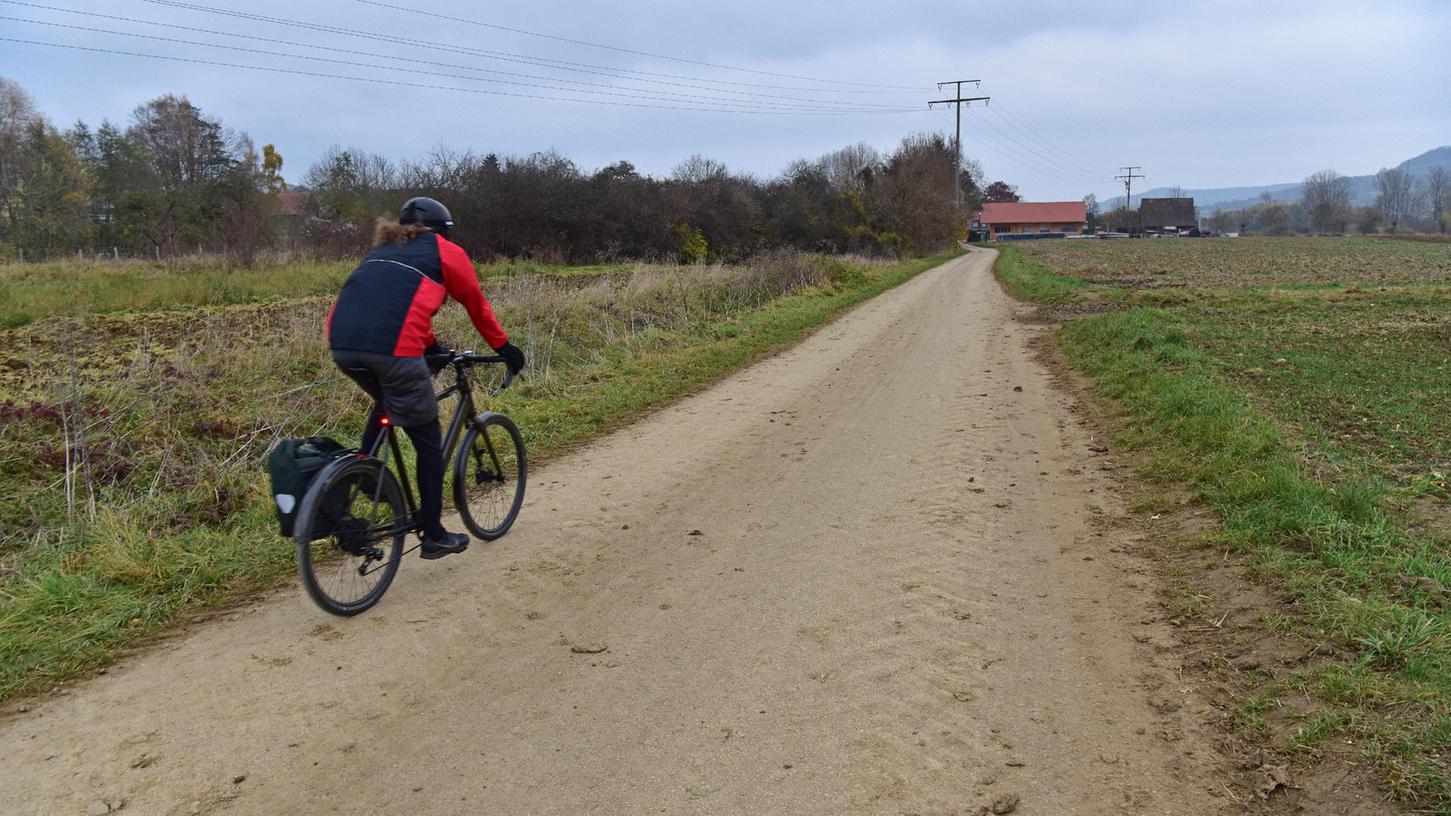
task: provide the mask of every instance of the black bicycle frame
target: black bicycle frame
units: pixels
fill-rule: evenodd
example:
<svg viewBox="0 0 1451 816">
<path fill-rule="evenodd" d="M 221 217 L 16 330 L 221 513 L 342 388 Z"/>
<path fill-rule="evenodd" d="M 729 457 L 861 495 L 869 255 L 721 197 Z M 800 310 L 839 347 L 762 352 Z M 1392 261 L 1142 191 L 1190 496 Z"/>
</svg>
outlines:
<svg viewBox="0 0 1451 816">
<path fill-rule="evenodd" d="M 382 471 L 387 471 L 389 454 L 397 461 L 397 473 L 404 495 L 406 514 L 399 524 L 381 532 L 375 531 L 382 493 L 383 479 L 377 478 L 372 499 L 373 515 L 368 521 L 368 542 L 383 541 L 396 535 L 420 531 L 417 520 L 418 506 L 394 426 L 383 412 L 383 432 L 366 455 L 378 458 Z M 434 395 L 437 401 L 454 395 L 458 397 L 443 444 L 445 469 L 463 432 L 465 424 L 475 414 L 472 384 L 467 372 L 467 366 L 483 362 L 492 363 L 503 362 L 502 358 L 484 358 L 469 354 L 466 360 L 452 362 L 456 373 L 455 383 Z M 484 443 L 493 466 L 501 471 L 497 453 L 489 436 L 484 434 Z M 512 372 L 505 377 L 502 388 L 507 388 L 513 377 Z M 387 447 L 383 448 L 381 457 L 376 456 L 386 436 Z M 366 572 L 372 572 L 383 568 L 382 564 Z M 419 547 L 421 543 L 405 551 L 410 552 Z"/>
<path fill-rule="evenodd" d="M 462 433 L 467 418 L 473 416 L 472 386 L 462 366 L 456 366 L 456 382 L 434 396 L 439 401 L 455 394 L 459 396 L 444 439 L 442 449 L 446 469 Z M 376 456 L 385 436 L 389 445 L 380 459 L 384 471 L 388 465 L 387 456 L 390 451 L 396 461 L 399 478 L 403 491 L 408 515 L 410 519 L 417 513 L 418 507 L 394 426 L 383 414 L 385 424 L 383 433 L 375 443 L 373 449 L 366 453 L 370 456 Z M 375 510 L 381 496 L 381 480 L 378 481 L 373 499 Z M 491 439 L 484 437 L 492 458 L 497 458 L 492 449 Z"/>
</svg>

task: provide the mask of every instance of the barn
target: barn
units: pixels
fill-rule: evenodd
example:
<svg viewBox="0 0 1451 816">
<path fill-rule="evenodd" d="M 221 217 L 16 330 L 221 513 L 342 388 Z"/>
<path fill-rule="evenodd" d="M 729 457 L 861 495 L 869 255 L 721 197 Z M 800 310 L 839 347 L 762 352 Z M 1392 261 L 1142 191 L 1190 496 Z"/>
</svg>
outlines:
<svg viewBox="0 0 1451 816">
<path fill-rule="evenodd" d="M 1148 233 L 1173 233 L 1186 232 L 1197 227 L 1194 199 L 1190 197 L 1173 197 L 1171 198 L 1145 198 L 1140 200 L 1139 219 L 1141 229 Z"/>
<path fill-rule="evenodd" d="M 982 211 L 974 215 L 973 226 L 975 231 L 986 231 L 988 240 L 1016 240 L 1034 238 L 1060 238 L 1066 235 L 1081 233 L 1086 225 L 1086 210 L 1082 201 L 1063 202 L 990 202 L 985 204 Z"/>
</svg>

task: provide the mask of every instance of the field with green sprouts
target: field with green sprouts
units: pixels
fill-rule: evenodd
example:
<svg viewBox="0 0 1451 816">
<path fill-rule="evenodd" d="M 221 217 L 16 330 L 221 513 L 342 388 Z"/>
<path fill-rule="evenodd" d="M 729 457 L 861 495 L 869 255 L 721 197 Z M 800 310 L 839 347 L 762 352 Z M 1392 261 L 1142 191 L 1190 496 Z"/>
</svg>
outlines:
<svg viewBox="0 0 1451 816">
<path fill-rule="evenodd" d="M 1238 722 L 1248 737 L 1290 756 L 1309 757 L 1353 744 L 1402 800 L 1446 812 L 1451 806 L 1451 775 L 1445 755 L 1451 738 L 1451 431 L 1451 243 L 1341 238 L 1038 241 L 1005 250 L 997 268 L 1008 289 L 1067 318 L 1056 335 L 1070 363 L 1089 376 L 1115 415 L 1121 444 L 1142 451 L 1140 471 L 1154 490 L 1186 493 L 1192 505 L 1213 508 L 1222 523 L 1214 532 L 1196 537 L 1197 547 L 1235 552 L 1261 585 L 1286 594 L 1286 606 L 1263 610 L 1263 639 L 1285 633 L 1313 646 L 1313 658 L 1259 662 L 1244 677 Z M 1213 625 L 1234 601 L 1194 587 L 1195 575 L 1185 584 L 1196 602 L 1185 612 Z M 1161 513 L 1173 501 L 1142 501 L 1144 512 Z"/>
</svg>

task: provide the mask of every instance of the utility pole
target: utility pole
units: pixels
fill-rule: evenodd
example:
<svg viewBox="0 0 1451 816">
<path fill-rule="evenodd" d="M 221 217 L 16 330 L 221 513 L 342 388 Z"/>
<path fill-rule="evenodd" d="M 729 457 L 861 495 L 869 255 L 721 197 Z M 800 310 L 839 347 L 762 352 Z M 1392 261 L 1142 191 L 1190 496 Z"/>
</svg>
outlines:
<svg viewBox="0 0 1451 816">
<path fill-rule="evenodd" d="M 1131 187 L 1133 179 L 1137 178 L 1141 179 L 1146 177 L 1141 174 L 1135 174 L 1133 171 L 1143 169 L 1139 166 L 1128 166 L 1119 168 L 1125 173 L 1114 177 L 1124 181 L 1126 190 L 1125 207 L 1126 212 L 1132 212 L 1131 199 Z M 1130 236 L 1135 232 L 1130 221 L 1129 230 Z"/>
<path fill-rule="evenodd" d="M 929 108 L 936 104 L 956 104 L 956 131 L 954 141 L 954 204 L 960 209 L 961 205 L 960 194 L 961 157 L 962 153 L 960 145 L 961 117 L 962 104 L 974 101 L 982 101 L 986 102 L 991 98 L 986 96 L 965 98 L 961 95 L 962 84 L 973 83 L 976 87 L 980 87 L 980 80 L 962 80 L 946 81 L 937 83 L 939 91 L 946 85 L 951 84 L 955 85 L 954 99 L 935 100 L 929 103 Z"/>
<path fill-rule="evenodd" d="M 1141 166 L 1129 166 L 1119 168 L 1126 173 L 1114 177 L 1117 179 L 1121 179 L 1125 182 L 1126 193 L 1125 210 L 1131 210 L 1131 188 L 1132 180 L 1136 178 L 1141 179 L 1146 177 L 1142 174 L 1136 174 L 1132 171 L 1143 169 Z"/>
</svg>

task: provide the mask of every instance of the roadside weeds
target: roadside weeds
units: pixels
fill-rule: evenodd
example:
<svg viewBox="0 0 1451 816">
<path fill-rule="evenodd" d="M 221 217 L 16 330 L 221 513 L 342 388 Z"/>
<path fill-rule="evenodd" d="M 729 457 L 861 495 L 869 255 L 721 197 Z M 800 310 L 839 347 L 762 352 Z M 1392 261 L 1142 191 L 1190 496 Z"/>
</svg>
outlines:
<svg viewBox="0 0 1451 816">
<path fill-rule="evenodd" d="M 27 498 L 9 503 L 7 528 L 34 532 L 0 542 L 0 702 L 115 661 L 124 649 L 165 630 L 187 612 L 235 603 L 280 580 L 293 569 L 293 547 L 277 535 L 258 459 L 270 436 L 328 432 L 350 440 L 364 409 L 354 390 L 339 385 L 303 390 L 295 386 L 319 379 L 316 331 L 326 306 L 312 298 L 289 305 L 247 305 L 244 335 L 227 328 L 228 314 L 204 312 L 203 343 L 151 346 L 147 330 L 132 362 L 115 369 L 111 358 L 80 360 L 97 389 L 57 410 L 41 394 L 4 405 L 0 433 L 16 456 L 0 459 L 0 469 Z M 955 252 L 896 264 L 865 264 L 825 258 L 767 258 L 764 269 L 647 271 L 627 279 L 600 278 L 572 288 L 540 290 L 529 277 L 510 280 L 514 296 L 503 298 L 505 322 L 526 338 L 538 374 L 497 401 L 523 428 L 534 464 L 799 341 L 846 310 L 956 256 Z M 87 424 L 88 465 L 119 467 L 72 511 L 45 489 L 61 464 L 57 447 L 35 431 L 56 435 L 71 412 Z M 440 321 L 440 336 L 468 336 L 464 317 Z M 49 446 L 38 457 L 15 440 Z M 288 407 L 296 417 L 274 427 Z M 122 316 L 113 321 L 124 327 L 138 316 Z"/>
</svg>

